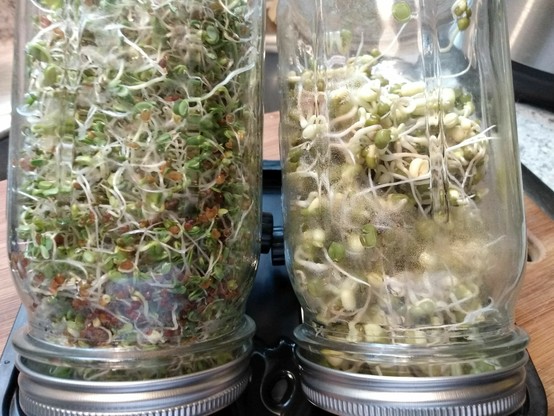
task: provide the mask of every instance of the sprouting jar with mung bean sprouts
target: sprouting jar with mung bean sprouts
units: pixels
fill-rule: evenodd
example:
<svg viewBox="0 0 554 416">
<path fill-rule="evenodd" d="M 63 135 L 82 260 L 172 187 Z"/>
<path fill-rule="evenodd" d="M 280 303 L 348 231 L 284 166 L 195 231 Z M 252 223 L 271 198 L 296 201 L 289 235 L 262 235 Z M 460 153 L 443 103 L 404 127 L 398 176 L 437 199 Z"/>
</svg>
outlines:
<svg viewBox="0 0 554 416">
<path fill-rule="evenodd" d="M 302 348 L 318 351 L 316 361 L 336 369 L 380 375 L 457 375 L 497 370 L 507 363 L 502 354 L 491 356 L 476 347 L 513 330 L 513 306 L 525 259 L 524 228 L 517 151 L 514 138 L 511 86 L 498 73 L 504 69 L 488 52 L 489 34 L 480 30 L 479 21 L 491 18 L 480 2 L 363 2 L 365 7 L 349 2 L 339 8 L 334 1 L 322 1 L 311 10 L 309 5 L 282 6 L 279 17 L 295 23 L 280 34 L 282 104 L 281 109 L 281 145 L 287 262 L 294 288 L 303 307 L 305 323 L 302 329 L 321 345 Z M 422 347 L 455 346 L 475 352 L 470 358 L 452 356 L 447 364 L 437 357 L 419 356 Z M 351 345 L 359 354 L 347 353 Z"/>
<path fill-rule="evenodd" d="M 229 361 L 240 348 L 182 357 L 172 349 L 219 339 L 233 333 L 239 327 L 257 263 L 259 251 L 261 139 L 259 87 L 263 37 L 258 17 L 263 13 L 246 0 L 133 1 L 129 0 L 30 0 L 25 35 L 21 37 L 20 73 L 16 81 L 15 114 L 10 145 L 10 259 L 14 278 L 28 312 L 31 337 L 60 347 L 125 351 L 166 351 L 162 356 L 169 364 L 141 370 L 140 362 L 118 371 L 77 371 L 68 366 L 51 367 L 49 371 L 60 376 L 97 379 L 168 377 L 197 371 Z"/>
</svg>

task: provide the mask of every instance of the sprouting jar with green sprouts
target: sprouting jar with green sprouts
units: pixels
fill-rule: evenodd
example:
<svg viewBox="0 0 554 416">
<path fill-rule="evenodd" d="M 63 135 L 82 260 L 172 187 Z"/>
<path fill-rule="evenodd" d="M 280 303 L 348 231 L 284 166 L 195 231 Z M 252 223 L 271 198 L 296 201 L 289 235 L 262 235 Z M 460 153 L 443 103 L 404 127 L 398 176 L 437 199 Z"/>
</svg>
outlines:
<svg viewBox="0 0 554 416">
<path fill-rule="evenodd" d="M 58 346 L 98 349 L 134 350 L 179 347 L 216 339 L 236 330 L 243 316 L 245 300 L 252 284 L 259 251 L 261 139 L 260 71 L 262 35 L 257 17 L 259 13 L 245 0 L 136 1 L 132 0 L 34 0 L 29 8 L 34 17 L 27 28 L 32 34 L 23 46 L 22 65 L 11 146 L 10 199 L 10 257 L 14 278 L 29 313 L 30 335 Z M 231 357 L 217 356 L 205 360 L 182 360 L 165 369 L 164 376 L 196 370 Z"/>
<path fill-rule="evenodd" d="M 281 149 L 287 262 L 294 287 L 303 308 L 305 323 L 317 341 L 322 363 L 337 369 L 383 375 L 452 375 L 489 371 L 503 366 L 502 360 L 483 358 L 442 365 L 441 359 L 427 355 L 420 360 L 418 347 L 468 345 L 475 352 L 475 346 L 493 334 L 509 333 L 513 295 L 522 269 L 521 223 L 516 222 L 519 201 L 511 201 L 504 182 L 511 181 L 509 154 L 498 150 L 511 145 L 511 132 L 494 123 L 498 116 L 479 90 L 480 84 L 468 80 L 475 62 L 462 61 L 465 71 L 422 76 L 422 71 L 432 72 L 441 58 L 407 62 L 393 52 L 417 55 L 417 36 L 404 35 L 418 24 L 407 2 L 397 2 L 389 28 L 398 28 L 390 43 L 381 41 L 380 48 L 368 47 L 368 38 L 348 30 L 323 30 L 316 39 L 299 32 L 296 44 L 283 43 L 281 65 L 289 63 L 282 75 Z M 447 55 L 454 50 L 456 39 L 469 25 L 472 13 L 465 1 L 450 10 L 455 20 L 450 26 L 450 39 L 440 39 L 435 53 Z M 380 21 L 367 21 L 363 28 L 379 28 Z M 414 47 L 403 49 L 403 42 L 413 41 Z M 345 353 L 352 345 L 361 354 Z M 390 358 L 377 358 L 386 351 Z M 330 25 L 336 23 L 329 14 Z"/>
</svg>

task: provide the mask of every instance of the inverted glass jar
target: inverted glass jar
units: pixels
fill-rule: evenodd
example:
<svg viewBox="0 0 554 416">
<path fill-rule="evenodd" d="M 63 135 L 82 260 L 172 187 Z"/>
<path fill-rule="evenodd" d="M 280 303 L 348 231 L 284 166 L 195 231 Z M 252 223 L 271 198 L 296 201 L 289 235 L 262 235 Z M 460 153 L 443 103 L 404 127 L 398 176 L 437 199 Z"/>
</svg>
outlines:
<svg viewBox="0 0 554 416">
<path fill-rule="evenodd" d="M 295 331 L 302 360 L 346 372 L 386 377 L 456 377 L 522 368 L 528 336 L 514 326 L 514 306 L 526 260 L 525 227 L 509 56 L 502 1 L 310 1 L 280 0 L 277 22 L 288 22 L 278 26 L 281 90 L 281 149 L 287 262 L 295 290 L 303 307 L 305 323 Z"/>
<path fill-rule="evenodd" d="M 182 376 L 231 362 L 250 352 L 253 322 L 244 316 L 246 298 L 252 285 L 260 251 L 262 107 L 260 90 L 263 53 L 263 0 L 222 1 L 216 0 L 165 1 L 43 0 L 19 2 L 14 91 L 14 116 L 10 140 L 9 203 L 9 253 L 15 282 L 28 314 L 28 331 L 16 340 L 16 348 L 29 368 L 55 377 L 96 381 L 145 380 Z"/>
</svg>

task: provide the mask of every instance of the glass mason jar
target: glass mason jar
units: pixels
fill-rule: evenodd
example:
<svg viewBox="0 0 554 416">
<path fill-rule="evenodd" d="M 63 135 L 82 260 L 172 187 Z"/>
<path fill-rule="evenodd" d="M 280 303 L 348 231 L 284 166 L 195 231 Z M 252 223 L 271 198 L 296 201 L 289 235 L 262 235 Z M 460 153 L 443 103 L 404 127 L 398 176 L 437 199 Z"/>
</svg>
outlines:
<svg viewBox="0 0 554 416">
<path fill-rule="evenodd" d="M 15 340 L 22 368 L 54 377 L 90 381 L 140 381 L 182 376 L 234 362 L 250 352 L 254 322 L 244 316 L 245 302 L 252 285 L 260 251 L 262 110 L 261 83 L 265 7 L 262 0 L 116 0 L 28 0 L 19 2 L 14 89 L 14 116 L 10 142 L 9 203 L 9 255 L 16 284 L 28 315 L 28 330 Z"/>
<path fill-rule="evenodd" d="M 281 94 L 281 149 L 287 262 L 293 285 L 303 308 L 304 322 L 296 331 L 299 357 L 305 371 L 305 386 L 317 404 L 320 393 L 328 393 L 332 400 L 321 400 L 333 412 L 342 393 L 345 404 L 359 401 L 403 407 L 408 396 L 365 396 L 335 391 L 337 379 L 349 389 L 388 391 L 374 379 L 386 379 L 397 393 L 403 380 L 409 380 L 405 390 L 413 393 L 419 378 L 424 384 L 438 378 L 441 382 L 421 389 L 427 393 L 447 389 L 444 379 L 455 380 L 444 402 L 456 403 L 458 396 L 478 400 L 480 392 L 461 390 L 475 382 L 474 377 L 517 373 L 518 388 L 498 397 L 504 404 L 507 394 L 515 407 L 522 404 L 526 334 L 514 325 L 514 307 L 526 260 L 526 243 L 520 167 L 517 145 L 509 52 L 502 0 L 435 0 L 389 1 L 320 0 L 316 1 L 280 0 L 277 19 Z M 437 405 L 439 394 L 430 401 Z M 341 373 L 356 374 L 356 379 Z"/>
</svg>

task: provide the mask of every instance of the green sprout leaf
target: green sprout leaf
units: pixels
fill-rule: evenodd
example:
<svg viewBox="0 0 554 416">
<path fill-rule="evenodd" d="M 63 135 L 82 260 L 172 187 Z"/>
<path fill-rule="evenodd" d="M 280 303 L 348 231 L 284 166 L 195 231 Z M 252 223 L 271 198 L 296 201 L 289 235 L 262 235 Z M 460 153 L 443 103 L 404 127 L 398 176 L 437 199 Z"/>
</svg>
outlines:
<svg viewBox="0 0 554 416">
<path fill-rule="evenodd" d="M 392 14 L 395 20 L 400 23 L 403 23 L 410 20 L 412 13 L 411 6 L 405 1 L 401 1 L 393 4 Z"/>
</svg>

